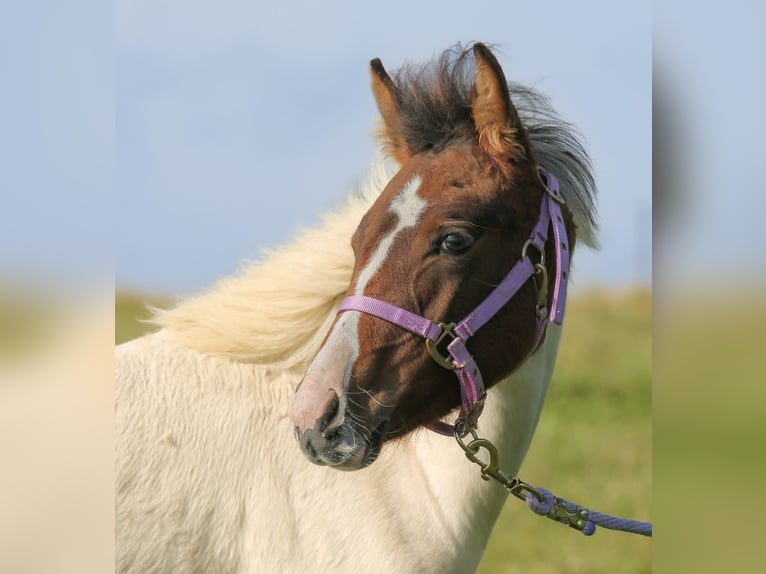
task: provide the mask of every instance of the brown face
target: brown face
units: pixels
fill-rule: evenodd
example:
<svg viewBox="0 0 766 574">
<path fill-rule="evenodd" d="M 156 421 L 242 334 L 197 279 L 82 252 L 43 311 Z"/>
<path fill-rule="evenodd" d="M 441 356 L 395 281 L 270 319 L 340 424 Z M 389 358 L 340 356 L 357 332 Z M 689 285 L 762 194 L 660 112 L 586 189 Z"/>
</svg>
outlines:
<svg viewBox="0 0 766 574">
<path fill-rule="evenodd" d="M 357 262 L 348 294 L 367 295 L 390 303 L 436 321 L 459 321 L 487 296 L 517 260 L 537 214 L 525 207 L 522 186 L 531 184 L 539 201 L 540 192 L 535 186 L 536 179 L 519 177 L 519 182 L 507 180 L 468 142 L 437 154 L 424 153 L 412 158 L 395 176 L 362 221 L 352 240 Z M 423 340 L 397 326 L 357 311 L 340 314 L 303 382 L 293 407 L 293 416 L 306 453 L 313 462 L 355 467 L 364 466 L 375 460 L 382 440 L 396 437 L 443 416 L 460 403 L 459 388 L 454 374 L 436 364 L 427 352 Z M 468 344 L 489 386 L 516 367 L 532 347 L 535 329 L 535 291 L 531 282 Z M 333 448 L 324 447 L 328 439 L 318 440 L 316 434 L 326 434 L 336 442 Z"/>
<path fill-rule="evenodd" d="M 477 122 L 476 137 L 455 142 L 439 151 L 430 150 L 407 153 L 406 141 L 396 144 L 402 166 L 361 222 L 352 240 L 356 263 L 348 294 L 365 295 L 387 302 L 437 322 L 460 321 L 492 291 L 520 257 L 521 249 L 537 219 L 543 189 L 536 175 L 536 167 L 527 155 L 517 156 L 518 143 L 509 144 L 507 151 L 499 150 Z M 423 340 L 395 325 L 354 310 L 339 314 L 296 394 L 291 413 L 301 448 L 310 461 L 343 469 L 359 469 L 375 461 L 384 440 L 399 437 L 421 425 L 433 422 L 457 406 L 461 400 L 455 373 L 438 366 L 426 350 Z M 530 280 L 504 308 L 470 340 L 468 346 L 481 370 L 487 388 L 519 366 L 533 346 L 535 334 L 535 286 Z M 373 74 L 373 86 L 387 124 L 395 120 L 383 101 L 389 81 L 380 77 L 382 67 Z M 496 67 L 485 80 L 505 83 L 496 61 L 487 63 L 477 52 L 477 84 L 484 66 Z M 481 85 L 475 88 L 474 108 L 488 110 L 489 104 L 479 99 L 484 91 L 496 98 L 508 93 Z M 497 106 L 500 122 L 509 122 L 508 102 Z"/>
</svg>

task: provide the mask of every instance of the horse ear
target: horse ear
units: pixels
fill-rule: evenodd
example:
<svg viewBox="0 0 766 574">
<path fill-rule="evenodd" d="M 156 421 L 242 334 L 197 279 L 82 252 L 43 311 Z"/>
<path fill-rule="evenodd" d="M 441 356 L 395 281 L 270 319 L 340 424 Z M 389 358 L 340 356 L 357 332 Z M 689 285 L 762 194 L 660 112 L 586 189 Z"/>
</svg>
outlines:
<svg viewBox="0 0 766 574">
<path fill-rule="evenodd" d="M 407 161 L 412 155 L 410 148 L 404 136 L 403 124 L 397 100 L 398 89 L 384 68 L 380 59 L 376 58 L 370 62 L 371 70 L 371 80 L 372 90 L 379 110 L 382 117 L 382 125 L 377 134 L 383 147 L 389 155 L 401 164 Z"/>
<path fill-rule="evenodd" d="M 524 132 L 517 111 L 512 103 L 503 71 L 494 55 L 484 44 L 478 43 L 474 45 L 475 69 L 475 78 L 471 96 L 471 102 L 473 118 L 480 145 L 488 154 L 503 165 L 516 157 L 525 155 L 526 144 Z"/>
</svg>

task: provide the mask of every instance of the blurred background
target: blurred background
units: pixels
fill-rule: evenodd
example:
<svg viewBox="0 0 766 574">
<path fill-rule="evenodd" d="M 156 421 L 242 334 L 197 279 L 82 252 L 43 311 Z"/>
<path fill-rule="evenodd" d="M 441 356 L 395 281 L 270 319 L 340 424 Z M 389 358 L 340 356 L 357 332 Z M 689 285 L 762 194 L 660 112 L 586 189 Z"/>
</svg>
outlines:
<svg viewBox="0 0 766 574">
<path fill-rule="evenodd" d="M 577 126 L 592 157 L 600 190 L 601 252 L 579 251 L 575 256 L 573 298 L 554 387 L 523 475 L 581 503 L 646 520 L 651 519 L 651 109 L 651 24 L 648 6 L 584 2 L 575 5 L 486 3 L 469 9 L 458 4 L 390 2 L 382 9 L 345 2 L 264 6 L 242 1 L 218 4 L 146 1 L 119 4 L 116 16 L 116 197 L 115 272 L 117 291 L 116 335 L 118 343 L 145 331 L 146 303 L 163 306 L 181 295 L 203 289 L 268 248 L 284 242 L 301 227 L 313 225 L 363 179 L 377 149 L 371 133 L 377 112 L 369 87 L 369 60 L 379 56 L 389 69 L 428 59 L 457 42 L 483 41 L 494 44 L 508 78 L 546 93 L 562 117 Z M 533 516 L 511 500 L 498 525 L 480 571 L 648 572 L 651 564 L 651 541 L 606 532 L 596 544 L 586 544 L 574 533 Z M 546 552 L 554 541 L 560 552 Z"/>
<path fill-rule="evenodd" d="M 507 78 L 536 87 L 583 134 L 599 182 L 602 251 L 577 253 L 574 287 L 557 373 L 522 476 L 597 510 L 655 521 L 654 541 L 601 531 L 590 540 L 508 503 L 479 570 L 483 572 L 719 572 L 726 568 L 758 572 L 763 472 L 763 302 L 766 244 L 760 222 L 764 208 L 763 147 L 762 6 L 737 0 L 716 7 L 678 0 L 651 5 L 646 2 L 397 3 L 367 8 L 350 2 L 290 3 L 119 0 L 113 4 L 87 0 L 65 3 L 31 0 L 0 6 L 0 194 L 0 451 L 5 459 L 0 479 L 0 572 L 104 572 L 112 568 L 111 376 L 113 343 L 141 334 L 147 302 L 164 305 L 203 288 L 313 223 L 361 180 L 376 151 L 370 133 L 376 114 L 368 85 L 368 61 L 377 56 L 392 70 L 406 60 L 420 61 L 459 41 L 495 42 Z"/>
<path fill-rule="evenodd" d="M 203 289 L 268 248 L 284 242 L 301 227 L 317 224 L 321 214 L 336 205 L 364 176 L 377 148 L 370 133 L 378 114 L 369 88 L 369 60 L 379 56 L 389 69 L 428 59 L 458 41 L 495 43 L 507 77 L 545 92 L 561 115 L 577 126 L 591 155 L 600 189 L 601 252 L 578 251 L 575 261 L 574 297 L 554 389 L 524 474 L 576 501 L 650 520 L 651 477 L 651 69 L 650 12 L 647 5 L 618 6 L 605 3 L 558 5 L 532 4 L 486 3 L 468 10 L 458 4 L 390 2 L 382 9 L 347 3 L 262 6 L 246 2 L 215 4 L 146 1 L 117 5 L 116 85 L 117 231 L 115 238 L 118 342 L 142 332 L 146 325 L 130 320 L 147 316 L 145 302 L 163 306 L 179 295 Z M 607 533 L 600 542 L 586 547 L 573 533 L 528 515 L 525 507 L 509 502 L 480 572 L 530 571 L 613 572 L 628 563 L 621 571 L 646 572 L 650 570 L 651 542 Z M 553 556 L 545 550 L 555 539 L 560 552 Z M 571 411 L 589 412 L 588 418 L 571 417 Z"/>
<path fill-rule="evenodd" d="M 495 44 L 508 78 L 534 87 L 550 97 L 555 108 L 584 134 L 601 190 L 602 252 L 577 254 L 577 287 L 649 285 L 651 278 L 651 23 L 648 5 L 612 5 L 604 2 L 511 4 L 492 1 L 469 11 L 457 3 L 393 1 L 383 9 L 345 2 L 263 4 L 241 1 L 217 3 L 136 0 L 116 5 L 116 278 L 118 288 L 172 294 L 193 292 L 236 270 L 243 260 L 257 258 L 263 248 L 280 244 L 300 227 L 313 224 L 363 178 L 377 148 L 370 134 L 377 112 L 369 87 L 369 60 L 378 56 L 389 69 L 430 58 L 457 42 L 481 41 Z"/>
</svg>

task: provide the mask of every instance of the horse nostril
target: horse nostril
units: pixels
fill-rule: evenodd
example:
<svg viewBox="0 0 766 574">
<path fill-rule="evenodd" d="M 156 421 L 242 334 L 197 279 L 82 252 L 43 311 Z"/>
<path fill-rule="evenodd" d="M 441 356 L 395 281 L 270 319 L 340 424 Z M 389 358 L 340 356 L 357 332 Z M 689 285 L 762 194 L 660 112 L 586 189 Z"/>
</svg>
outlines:
<svg viewBox="0 0 766 574">
<path fill-rule="evenodd" d="M 318 431 L 326 435 L 328 434 L 338 427 L 341 421 L 337 420 L 342 417 L 338 417 L 339 411 L 339 398 L 337 394 L 333 393 L 334 395 L 332 401 L 324 414 L 320 420 L 318 426 Z"/>
<path fill-rule="evenodd" d="M 331 419 L 335 417 L 337 415 L 339 406 L 339 399 L 337 395 L 338 394 L 336 394 L 329 409 L 328 410 L 327 416 Z"/>
<path fill-rule="evenodd" d="M 309 432 L 306 436 L 306 440 L 302 444 L 302 448 L 303 446 L 305 452 L 309 457 L 310 459 L 315 460 L 317 459 L 317 451 L 311 439 L 313 435 Z"/>
</svg>

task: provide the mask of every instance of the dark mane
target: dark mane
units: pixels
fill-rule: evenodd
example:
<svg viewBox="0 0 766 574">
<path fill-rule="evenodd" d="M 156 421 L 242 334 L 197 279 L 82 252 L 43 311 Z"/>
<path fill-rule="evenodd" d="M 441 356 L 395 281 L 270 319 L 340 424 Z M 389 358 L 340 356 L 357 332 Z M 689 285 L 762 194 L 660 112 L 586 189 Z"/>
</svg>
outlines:
<svg viewBox="0 0 766 574">
<path fill-rule="evenodd" d="M 422 64 L 406 64 L 392 74 L 397 89 L 397 105 L 403 119 L 400 133 L 414 153 L 432 149 L 438 151 L 455 142 L 475 137 L 470 101 L 474 72 L 473 49 L 459 44 L 441 53 L 437 58 Z M 591 162 L 581 142 L 579 133 L 570 123 L 563 121 L 551 106 L 548 98 L 530 88 L 514 83 L 508 83 L 511 99 L 519 114 L 532 146 L 532 153 L 539 164 L 556 175 L 561 183 L 562 192 L 573 213 L 579 231 L 577 239 L 595 248 L 596 244 L 597 215 L 595 206 L 596 191 Z"/>
</svg>

